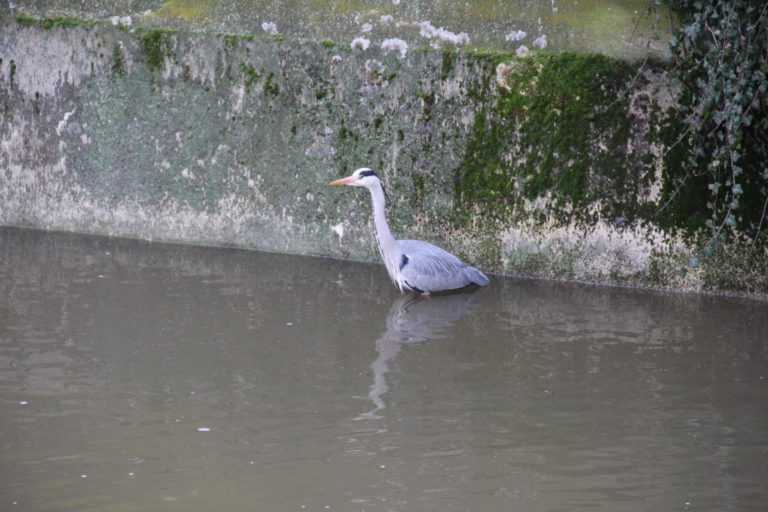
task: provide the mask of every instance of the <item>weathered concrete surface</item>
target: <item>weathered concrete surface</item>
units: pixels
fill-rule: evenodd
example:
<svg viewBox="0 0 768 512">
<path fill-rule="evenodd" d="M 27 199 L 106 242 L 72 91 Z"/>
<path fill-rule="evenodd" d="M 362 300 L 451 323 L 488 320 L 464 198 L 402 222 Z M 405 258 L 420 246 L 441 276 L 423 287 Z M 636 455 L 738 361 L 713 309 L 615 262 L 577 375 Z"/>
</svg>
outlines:
<svg viewBox="0 0 768 512">
<path fill-rule="evenodd" d="M 375 260 L 377 255 L 369 224 L 369 196 L 357 189 L 330 189 L 328 182 L 365 164 L 379 171 L 392 198 L 388 216 L 396 234 L 435 241 L 488 271 L 690 290 L 737 290 L 758 295 L 766 291 L 765 259 L 690 264 L 699 247 L 642 213 L 661 204 L 665 166 L 663 142 L 652 138 L 651 122 L 664 123 L 663 77 L 648 71 L 624 94 L 636 68 L 598 57 L 540 54 L 521 59 L 500 54 L 410 49 L 402 59 L 399 52 L 278 39 L 265 34 L 247 37 L 141 30 L 72 22 L 42 23 L 5 18 L 0 29 L 0 224 L 161 240 L 236 246 L 272 251 Z"/>
</svg>

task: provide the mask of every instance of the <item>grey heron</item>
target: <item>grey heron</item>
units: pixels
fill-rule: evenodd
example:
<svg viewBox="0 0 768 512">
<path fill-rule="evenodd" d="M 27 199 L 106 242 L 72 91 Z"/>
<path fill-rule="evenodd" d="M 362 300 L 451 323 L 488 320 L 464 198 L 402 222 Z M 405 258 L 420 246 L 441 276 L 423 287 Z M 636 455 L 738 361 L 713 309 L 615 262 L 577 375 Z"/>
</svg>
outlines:
<svg viewBox="0 0 768 512">
<path fill-rule="evenodd" d="M 370 191 L 373 205 L 373 225 L 378 248 L 390 277 L 401 293 L 406 289 L 418 294 L 427 295 L 434 292 L 463 288 L 472 284 L 483 286 L 490 284 L 488 278 L 479 270 L 463 262 L 452 254 L 428 242 L 416 240 L 396 240 L 390 231 L 385 215 L 385 197 L 384 190 L 379 179 L 371 169 L 363 167 L 355 171 L 352 175 L 332 182 L 331 186 L 345 185 L 366 187 Z"/>
</svg>

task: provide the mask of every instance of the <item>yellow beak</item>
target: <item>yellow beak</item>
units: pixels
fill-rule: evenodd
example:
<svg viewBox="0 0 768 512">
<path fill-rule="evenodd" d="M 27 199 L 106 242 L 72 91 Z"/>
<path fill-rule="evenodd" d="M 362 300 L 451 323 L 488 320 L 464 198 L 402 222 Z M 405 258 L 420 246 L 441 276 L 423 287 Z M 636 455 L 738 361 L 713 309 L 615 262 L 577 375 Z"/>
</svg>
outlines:
<svg viewBox="0 0 768 512">
<path fill-rule="evenodd" d="M 351 176 L 349 177 L 348 177 L 336 180 L 330 183 L 331 186 L 336 186 L 345 185 L 355 181 L 355 177 Z"/>
</svg>

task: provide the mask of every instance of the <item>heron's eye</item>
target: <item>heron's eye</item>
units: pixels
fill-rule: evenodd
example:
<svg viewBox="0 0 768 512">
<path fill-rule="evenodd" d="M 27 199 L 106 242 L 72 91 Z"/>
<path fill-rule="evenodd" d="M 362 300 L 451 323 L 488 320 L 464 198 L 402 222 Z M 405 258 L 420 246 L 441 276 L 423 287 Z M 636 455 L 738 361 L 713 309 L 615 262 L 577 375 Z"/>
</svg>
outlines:
<svg viewBox="0 0 768 512">
<path fill-rule="evenodd" d="M 366 171 L 361 171 L 358 176 L 361 178 L 369 176 L 373 176 L 376 174 L 371 170 L 364 170 Z"/>
</svg>

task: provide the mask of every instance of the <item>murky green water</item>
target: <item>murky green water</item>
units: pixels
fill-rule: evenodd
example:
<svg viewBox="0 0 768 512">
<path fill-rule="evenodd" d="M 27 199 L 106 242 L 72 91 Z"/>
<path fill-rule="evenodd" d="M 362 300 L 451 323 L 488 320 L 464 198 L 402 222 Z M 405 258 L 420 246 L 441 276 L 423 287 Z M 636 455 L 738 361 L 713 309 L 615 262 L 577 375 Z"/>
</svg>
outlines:
<svg viewBox="0 0 768 512">
<path fill-rule="evenodd" d="M 360 510 L 373 511 L 567 511 L 766 510 L 768 486 L 768 304 L 740 300 L 499 279 L 487 290 L 414 302 L 398 297 L 381 267 L 326 260 L 0 229 L 0 511 L 63 511 Z"/>
</svg>

